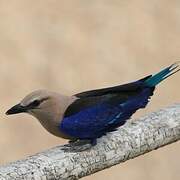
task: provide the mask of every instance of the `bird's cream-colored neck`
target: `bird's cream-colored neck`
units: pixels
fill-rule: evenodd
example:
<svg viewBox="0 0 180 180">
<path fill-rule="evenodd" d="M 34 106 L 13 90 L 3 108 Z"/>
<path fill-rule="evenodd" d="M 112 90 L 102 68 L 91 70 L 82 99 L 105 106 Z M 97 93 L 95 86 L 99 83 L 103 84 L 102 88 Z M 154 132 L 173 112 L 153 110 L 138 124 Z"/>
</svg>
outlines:
<svg viewBox="0 0 180 180">
<path fill-rule="evenodd" d="M 58 94 L 52 94 L 54 95 L 50 97 L 40 108 L 33 110 L 30 114 L 37 118 L 44 128 L 49 132 L 56 136 L 68 139 L 70 139 L 72 138 L 60 131 L 60 124 L 63 118 L 64 114 L 65 111 L 70 104 L 77 98 L 72 96 L 70 97 L 66 96 L 62 96 Z"/>
</svg>

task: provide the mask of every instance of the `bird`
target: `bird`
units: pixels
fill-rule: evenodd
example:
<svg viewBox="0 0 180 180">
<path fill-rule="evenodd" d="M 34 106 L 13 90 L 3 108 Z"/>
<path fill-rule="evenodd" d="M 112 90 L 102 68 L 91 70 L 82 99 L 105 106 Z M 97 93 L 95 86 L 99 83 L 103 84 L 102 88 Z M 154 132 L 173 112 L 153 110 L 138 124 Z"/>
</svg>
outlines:
<svg viewBox="0 0 180 180">
<path fill-rule="evenodd" d="M 154 92 L 155 88 L 159 83 L 180 70 L 180 62 L 176 62 L 153 75 L 150 75 L 135 81 L 129 83 L 111 87 L 90 90 L 69 96 L 46 90 L 37 90 L 27 95 L 16 105 L 9 109 L 6 113 L 8 115 L 23 113 L 27 113 L 38 119 L 41 124 L 47 131 L 56 136 L 69 140 L 69 143 L 86 140 L 93 146 L 97 144 L 97 139 L 100 138 L 110 132 L 117 130 L 117 128 L 124 125 L 138 109 L 145 108 Z"/>
</svg>

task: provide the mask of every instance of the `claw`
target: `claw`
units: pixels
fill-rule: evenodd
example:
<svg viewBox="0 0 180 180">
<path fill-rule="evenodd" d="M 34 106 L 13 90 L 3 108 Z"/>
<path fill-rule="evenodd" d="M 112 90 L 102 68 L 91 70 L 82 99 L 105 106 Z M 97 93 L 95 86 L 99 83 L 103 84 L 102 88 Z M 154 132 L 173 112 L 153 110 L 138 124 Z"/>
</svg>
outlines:
<svg viewBox="0 0 180 180">
<path fill-rule="evenodd" d="M 65 146 L 61 149 L 64 150 L 64 152 L 80 152 L 90 149 L 93 145 L 91 140 L 77 140 L 72 142 L 68 143 L 70 144 L 63 145 Z"/>
</svg>

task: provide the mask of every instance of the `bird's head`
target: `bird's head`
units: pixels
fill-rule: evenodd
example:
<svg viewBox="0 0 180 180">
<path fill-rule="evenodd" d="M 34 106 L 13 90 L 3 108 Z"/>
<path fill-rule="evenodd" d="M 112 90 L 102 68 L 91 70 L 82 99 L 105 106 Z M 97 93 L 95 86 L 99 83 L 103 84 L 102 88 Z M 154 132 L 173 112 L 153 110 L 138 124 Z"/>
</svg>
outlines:
<svg viewBox="0 0 180 180">
<path fill-rule="evenodd" d="M 41 120 L 43 118 L 51 118 L 50 116 L 54 115 L 59 114 L 61 109 L 59 105 L 63 103 L 62 100 L 59 98 L 62 97 L 58 94 L 53 92 L 51 92 L 44 90 L 39 90 L 31 93 L 24 98 L 23 99 L 21 102 L 9 109 L 6 113 L 8 115 L 16 114 L 21 113 L 27 113 L 32 115 Z"/>
<path fill-rule="evenodd" d="M 32 115 L 37 118 L 42 125 L 51 133 L 57 136 L 63 137 L 64 138 L 68 138 L 68 136 L 59 131 L 59 123 L 63 118 L 66 108 L 77 98 L 73 96 L 64 96 L 54 92 L 50 92 L 45 90 L 39 90 L 31 93 L 24 98 L 23 98 L 21 102 L 9 109 L 6 113 L 8 115 L 16 114 L 21 113 L 27 113 Z"/>
</svg>

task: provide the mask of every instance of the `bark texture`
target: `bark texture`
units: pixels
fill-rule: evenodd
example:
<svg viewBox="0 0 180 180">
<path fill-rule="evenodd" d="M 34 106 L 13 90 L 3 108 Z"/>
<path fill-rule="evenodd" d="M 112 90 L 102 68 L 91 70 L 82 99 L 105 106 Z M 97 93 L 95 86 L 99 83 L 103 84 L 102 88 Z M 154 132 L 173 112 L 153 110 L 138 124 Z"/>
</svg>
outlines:
<svg viewBox="0 0 180 180">
<path fill-rule="evenodd" d="M 17 161 L 0 167 L 0 179 L 3 180 L 25 179 L 30 180 L 57 180 L 62 179 L 74 180 L 83 177 L 112 166 L 136 157 L 148 152 L 156 149 L 163 146 L 174 142 L 180 139 L 180 104 L 176 104 L 171 106 L 152 113 L 144 117 L 140 118 L 135 121 L 131 121 L 127 122 L 124 126 L 119 128 L 117 131 L 110 133 L 102 138 L 98 139 L 98 144 L 92 148 L 88 150 L 80 152 L 64 152 L 63 147 L 65 146 L 59 146 L 48 150 L 44 152 L 39 153 L 22 160 Z"/>
</svg>

